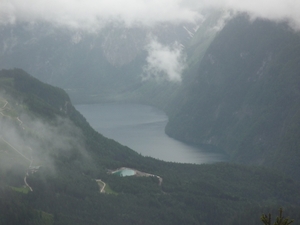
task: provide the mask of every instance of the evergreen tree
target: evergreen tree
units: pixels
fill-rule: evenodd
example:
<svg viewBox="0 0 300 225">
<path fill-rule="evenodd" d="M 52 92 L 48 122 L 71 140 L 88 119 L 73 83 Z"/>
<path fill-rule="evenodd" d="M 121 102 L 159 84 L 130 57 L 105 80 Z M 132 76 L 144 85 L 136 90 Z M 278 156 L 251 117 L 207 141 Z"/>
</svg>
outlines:
<svg viewBox="0 0 300 225">
<path fill-rule="evenodd" d="M 288 225 L 294 222 L 294 220 L 290 220 L 289 218 L 284 218 L 282 214 L 283 214 L 283 211 L 281 207 L 279 210 L 279 216 L 277 217 L 275 222 L 274 225 Z M 270 212 L 268 216 L 264 214 L 261 217 L 261 221 L 266 225 L 271 225 L 271 215 Z"/>
</svg>

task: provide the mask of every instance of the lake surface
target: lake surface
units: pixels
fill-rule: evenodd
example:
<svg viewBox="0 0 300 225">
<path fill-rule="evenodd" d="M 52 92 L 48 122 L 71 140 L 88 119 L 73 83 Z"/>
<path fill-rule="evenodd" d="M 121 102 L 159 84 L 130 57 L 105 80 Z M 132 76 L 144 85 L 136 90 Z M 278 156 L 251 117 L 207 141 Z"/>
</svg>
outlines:
<svg viewBox="0 0 300 225">
<path fill-rule="evenodd" d="M 168 120 L 168 118 L 164 112 L 150 106 L 137 104 L 102 103 L 101 104 L 79 105 L 74 106 L 83 115 L 94 129 L 105 136 L 111 138 L 145 156 L 150 156 L 162 160 L 172 162 L 201 164 L 204 163 L 212 163 L 222 161 L 226 161 L 226 155 L 219 153 L 212 153 L 183 143 L 171 138 L 165 134 L 164 130 Z"/>
</svg>

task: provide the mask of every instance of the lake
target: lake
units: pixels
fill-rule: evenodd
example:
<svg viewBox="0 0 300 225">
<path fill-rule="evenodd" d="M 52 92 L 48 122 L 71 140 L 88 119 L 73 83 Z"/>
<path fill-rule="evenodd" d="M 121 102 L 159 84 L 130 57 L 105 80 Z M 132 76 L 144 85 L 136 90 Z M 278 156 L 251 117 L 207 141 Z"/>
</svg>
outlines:
<svg viewBox="0 0 300 225">
<path fill-rule="evenodd" d="M 164 112 L 153 107 L 139 104 L 102 103 L 100 104 L 78 105 L 74 106 L 87 120 L 94 129 L 106 137 L 111 138 L 145 156 L 150 156 L 154 158 L 170 162 L 189 163 L 198 164 L 219 162 L 220 161 L 226 161 L 226 155 L 219 153 L 213 153 L 183 143 L 171 138 L 165 134 L 164 130 L 168 120 L 168 118 Z"/>
</svg>

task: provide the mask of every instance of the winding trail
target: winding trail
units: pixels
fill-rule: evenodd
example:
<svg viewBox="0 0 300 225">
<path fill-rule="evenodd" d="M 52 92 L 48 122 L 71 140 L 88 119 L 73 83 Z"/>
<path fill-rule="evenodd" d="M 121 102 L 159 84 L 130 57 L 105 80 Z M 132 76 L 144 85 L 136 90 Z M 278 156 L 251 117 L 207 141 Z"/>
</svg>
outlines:
<svg viewBox="0 0 300 225">
<path fill-rule="evenodd" d="M 21 126 L 23 123 L 19 118 L 18 116 L 17 119 L 20 123 Z"/>
<path fill-rule="evenodd" d="M 163 181 L 163 178 L 157 175 L 152 174 L 143 172 L 135 169 L 124 167 L 122 167 L 118 169 L 111 172 L 112 173 L 113 173 L 120 170 L 127 169 L 133 170 L 136 173 L 133 175 L 137 176 L 144 177 L 157 177 L 159 181 L 159 186 L 161 186 Z"/>
<path fill-rule="evenodd" d="M 23 126 L 23 122 L 18 116 L 17 119 L 19 123 L 19 124 L 22 128 L 24 131 L 25 127 Z"/>
<path fill-rule="evenodd" d="M 100 193 L 105 193 L 105 191 L 106 183 L 104 182 L 100 179 L 96 179 L 96 183 L 97 182 L 99 186 L 100 187 L 101 187 Z M 101 185 L 98 183 L 102 183 L 104 185 Z"/>
<path fill-rule="evenodd" d="M 1 136 L 0 138 L 14 150 L 24 158 L 30 162 L 31 164 L 32 160 L 28 158 L 24 155 L 18 150 L 7 141 Z"/>
<path fill-rule="evenodd" d="M 157 177 L 159 181 L 159 184 L 157 185 L 161 186 L 163 181 L 163 180 L 160 176 L 152 174 L 146 173 L 140 171 L 134 170 L 136 171 L 136 175 L 138 176 L 153 177 Z"/>
<path fill-rule="evenodd" d="M 28 171 L 27 172 L 24 178 L 24 182 L 26 186 L 31 190 L 29 191 L 33 191 L 34 190 L 30 187 L 32 186 L 28 186 L 30 185 L 27 183 L 27 176 L 29 176 Z"/>
<path fill-rule="evenodd" d="M 5 98 L 4 100 L 5 102 L 4 107 L 3 105 L 0 109 L 0 114 L 4 117 L 8 117 L 12 119 L 12 117 L 8 115 L 6 115 L 1 111 L 5 110 L 5 109 L 8 104 L 8 102 Z M 20 126 L 24 129 L 26 128 L 23 126 L 23 122 L 19 117 L 15 118 L 18 120 Z"/>
<path fill-rule="evenodd" d="M 0 109 L 0 114 L 5 117 L 10 117 L 11 119 L 11 117 L 6 115 L 1 111 L 5 110 L 6 106 L 7 106 L 8 102 L 5 98 L 4 100 L 5 102 L 4 107 L 3 105 Z"/>
<path fill-rule="evenodd" d="M 8 145 L 20 155 L 24 158 L 30 162 L 30 165 L 24 177 L 24 181 L 25 185 L 29 188 L 30 191 L 33 191 L 32 187 L 27 183 L 27 178 L 29 175 L 29 170 L 32 166 L 33 162 L 33 159 L 30 159 L 23 154 L 22 152 L 15 148 L 12 144 L 7 141 L 0 135 L 0 137 L 4 143 L 5 142 Z M 0 109 L 0 114 L 5 117 L 10 117 L 8 118 L 12 119 L 12 117 L 8 115 L 5 115 L 3 112 L 7 106 L 8 105 L 8 101 L 5 99 L 4 98 L 5 103 Z M 18 120 L 20 126 L 24 129 L 26 128 L 23 126 L 23 122 L 19 117 L 15 118 Z M 32 150 L 32 148 L 28 147 L 28 148 Z"/>
<path fill-rule="evenodd" d="M 0 138 L 14 150 L 24 158 L 30 162 L 29 168 L 31 168 L 33 163 L 33 159 L 30 159 L 28 158 L 24 155 L 12 145 L 1 136 Z M 29 184 L 27 182 L 27 178 L 29 175 L 28 171 L 27 171 L 24 177 L 24 182 L 26 186 L 31 190 L 29 191 L 33 191 L 33 190 Z"/>
<path fill-rule="evenodd" d="M 5 103 L 3 107 L 0 108 L 0 111 L 4 110 L 6 106 L 8 103 L 9 102 L 5 99 L 4 98 Z"/>
<path fill-rule="evenodd" d="M 159 185 L 160 187 L 163 181 L 163 179 L 159 176 L 156 177 L 159 179 Z"/>
</svg>

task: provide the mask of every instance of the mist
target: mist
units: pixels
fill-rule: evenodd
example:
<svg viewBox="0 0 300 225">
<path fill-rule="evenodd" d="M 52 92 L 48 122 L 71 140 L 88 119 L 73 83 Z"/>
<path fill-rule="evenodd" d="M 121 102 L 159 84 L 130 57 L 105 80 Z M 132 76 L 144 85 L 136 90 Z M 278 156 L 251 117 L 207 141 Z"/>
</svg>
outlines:
<svg viewBox="0 0 300 225">
<path fill-rule="evenodd" d="M 91 31 L 97 31 L 108 25 L 117 24 L 128 27 L 141 26 L 153 26 L 159 23 L 177 23 L 188 22 L 193 23 L 202 18 L 201 12 L 210 8 L 215 8 L 228 10 L 232 10 L 238 12 L 247 12 L 253 18 L 258 17 L 278 21 L 287 21 L 295 28 L 300 29 L 300 2 L 297 0 L 255 0 L 251 1 L 241 0 L 204 0 L 200 1 L 192 0 L 155 0 L 151 1 L 143 0 L 130 0 L 126 1 L 120 0 L 86 0 L 84 1 L 76 0 L 3 0 L 0 3 L 0 20 L 2 24 L 12 24 L 20 22 L 27 22 L 32 23 L 42 21 L 52 23 L 57 26 L 64 26 L 73 29 L 85 29 Z"/>
<path fill-rule="evenodd" d="M 182 78 L 181 76 L 183 71 L 185 67 L 186 58 L 179 43 L 176 42 L 171 45 L 167 46 L 162 44 L 158 42 L 156 38 L 153 38 L 150 42 L 146 47 L 148 54 L 146 59 L 147 65 L 144 66 L 143 71 L 144 71 L 143 76 L 143 80 L 151 79 L 155 79 L 156 81 L 160 81 L 165 80 L 175 82 L 180 82 Z"/>
<path fill-rule="evenodd" d="M 210 11 L 217 10 L 225 12 L 223 16 L 215 26 L 211 28 L 216 32 L 220 31 L 233 16 L 241 12 L 248 14 L 251 21 L 260 18 L 271 20 L 277 22 L 286 22 L 295 30 L 300 30 L 300 1 L 296 0 L 260 0 L 247 1 L 243 0 L 157 0 L 150 1 L 146 0 L 88 0 L 84 1 L 80 0 L 2 0 L 0 3 L 0 26 L 12 26 L 18 24 L 26 24 L 33 25 L 43 23 L 49 24 L 55 28 L 70 30 L 73 34 L 71 40 L 72 44 L 79 44 L 84 38 L 86 33 L 101 34 L 105 28 L 111 29 L 113 36 L 117 42 L 113 42 L 113 38 L 108 35 L 105 43 L 102 44 L 104 54 L 109 62 L 115 66 L 126 64 L 131 62 L 141 50 L 145 50 L 147 54 L 143 67 L 143 72 L 141 76 L 143 80 L 153 79 L 158 80 L 167 80 L 173 82 L 180 82 L 184 73 L 184 69 L 187 68 L 184 51 L 180 42 L 172 41 L 169 43 L 162 42 L 159 38 L 150 38 L 149 42 L 135 41 L 134 32 L 129 31 L 120 36 L 124 37 L 121 42 L 113 31 L 114 28 L 139 29 L 146 33 L 153 28 L 163 24 L 171 24 L 177 26 L 186 24 L 190 24 L 199 27 L 203 21 L 205 21 Z M 17 44 L 17 37 L 4 43 L 4 52 L 9 51 Z M 120 50 L 125 50 L 125 56 Z M 128 54 L 128 47 L 131 54 Z M 109 47 L 115 51 L 110 51 Z"/>
<path fill-rule="evenodd" d="M 32 0 L 28 1 L 18 0 L 10 0 L 8 1 L 1 1 L 0 8 L 1 21 L 5 24 L 13 24 L 21 21 L 30 22 L 43 21 L 52 23 L 58 26 L 66 26 L 73 29 L 86 29 L 90 31 L 98 30 L 112 23 L 128 27 L 137 26 L 152 26 L 157 23 L 166 22 L 178 23 L 183 22 L 195 22 L 199 15 L 196 11 L 184 5 L 183 7 L 180 0 L 155 0 L 151 1 L 143 0 L 130 0 L 126 1 L 118 0 L 103 0 L 99 1 L 93 0 L 80 1 L 68 0 L 55 0 L 51 1 L 47 0 Z"/>
<path fill-rule="evenodd" d="M 84 142 L 84 138 L 81 132 L 69 119 L 58 117 L 51 121 L 46 121 L 36 116 L 28 114 L 23 108 L 23 104 L 13 99 L 9 96 L 5 94 L 0 95 L 1 102 L 7 102 L 6 106 L 1 108 L 0 123 L 0 142 L 10 146 L 9 148 L 1 148 L 9 154 L 13 154 L 17 156 L 20 156 L 29 162 L 34 166 L 45 166 L 50 172 L 56 172 L 54 161 L 54 158 L 59 157 L 68 157 L 76 152 L 80 154 L 85 160 L 90 161 L 90 158 L 85 149 Z"/>
<path fill-rule="evenodd" d="M 232 10 L 236 12 L 244 12 L 248 13 L 252 20 L 259 18 L 266 19 L 278 22 L 288 22 L 290 26 L 297 30 L 300 30 L 300 2 L 297 0 L 264 0 L 260 1 L 256 0 L 252 1 L 240 0 L 210 0 L 212 1 L 205 0 L 205 4 L 213 7 L 217 7 Z"/>
</svg>

